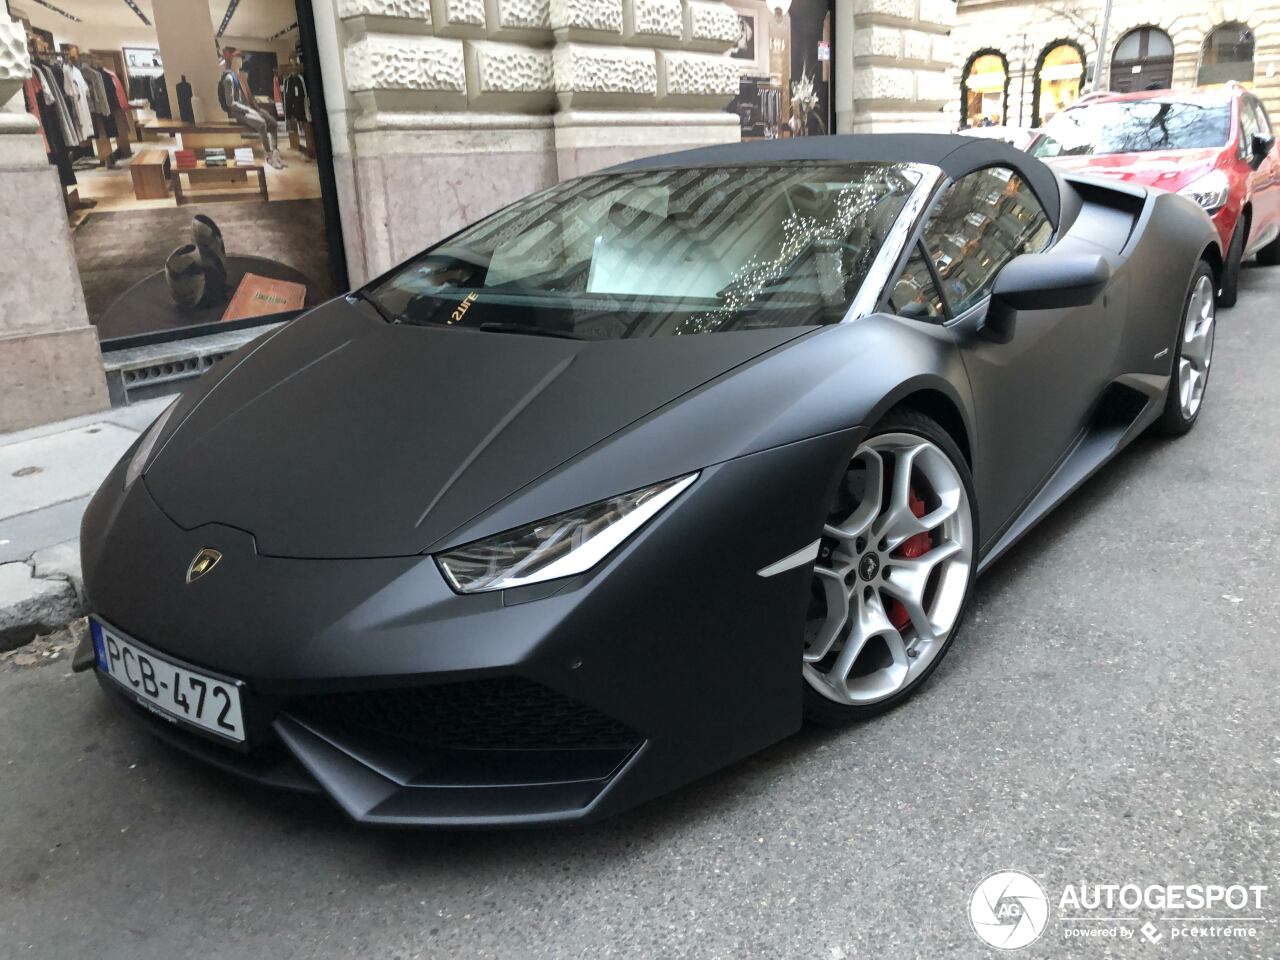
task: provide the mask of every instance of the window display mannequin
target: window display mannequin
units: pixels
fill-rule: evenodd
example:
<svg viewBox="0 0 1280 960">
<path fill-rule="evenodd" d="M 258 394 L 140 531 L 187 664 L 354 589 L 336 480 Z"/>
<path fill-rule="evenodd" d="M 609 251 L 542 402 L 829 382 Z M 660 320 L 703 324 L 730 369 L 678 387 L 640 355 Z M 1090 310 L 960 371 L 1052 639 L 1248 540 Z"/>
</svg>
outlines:
<svg viewBox="0 0 1280 960">
<path fill-rule="evenodd" d="M 274 108 L 259 104 L 253 96 L 242 71 L 242 57 L 235 47 L 225 47 L 221 59 L 223 71 L 218 92 L 220 105 L 231 119 L 258 134 L 268 163 L 277 169 L 285 168 L 277 146 L 277 132 L 278 122 Z"/>
</svg>

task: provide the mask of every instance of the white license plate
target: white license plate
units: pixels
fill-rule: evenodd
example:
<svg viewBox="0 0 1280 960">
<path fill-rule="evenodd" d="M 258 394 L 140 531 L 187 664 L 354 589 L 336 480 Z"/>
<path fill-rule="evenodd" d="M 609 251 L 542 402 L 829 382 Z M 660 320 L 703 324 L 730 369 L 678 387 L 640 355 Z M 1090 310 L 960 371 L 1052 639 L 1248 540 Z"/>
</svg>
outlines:
<svg viewBox="0 0 1280 960">
<path fill-rule="evenodd" d="M 98 669 L 131 692 L 141 705 L 166 718 L 176 718 L 231 740 L 242 742 L 245 738 L 239 688 L 236 684 L 217 679 L 168 660 L 152 651 L 144 648 L 96 620 L 91 622 Z"/>
</svg>

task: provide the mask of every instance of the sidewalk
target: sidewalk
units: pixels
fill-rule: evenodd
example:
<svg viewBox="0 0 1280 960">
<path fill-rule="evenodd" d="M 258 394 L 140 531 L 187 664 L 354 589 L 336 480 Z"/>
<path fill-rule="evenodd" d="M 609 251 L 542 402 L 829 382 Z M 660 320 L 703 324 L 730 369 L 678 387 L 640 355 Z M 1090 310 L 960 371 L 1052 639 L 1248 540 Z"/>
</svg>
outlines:
<svg viewBox="0 0 1280 960">
<path fill-rule="evenodd" d="M 0 651 L 23 645 L 39 633 L 51 632 L 83 614 L 78 536 L 81 517 L 92 494 L 118 459 L 173 398 L 161 397 L 130 406 L 0 436 Z"/>
</svg>

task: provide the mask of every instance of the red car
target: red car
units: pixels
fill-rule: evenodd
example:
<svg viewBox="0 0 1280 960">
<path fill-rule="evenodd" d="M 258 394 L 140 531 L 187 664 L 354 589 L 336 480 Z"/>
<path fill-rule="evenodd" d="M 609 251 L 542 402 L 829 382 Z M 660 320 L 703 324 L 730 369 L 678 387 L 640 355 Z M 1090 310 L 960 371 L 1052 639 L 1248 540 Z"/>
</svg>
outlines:
<svg viewBox="0 0 1280 960">
<path fill-rule="evenodd" d="M 1267 112 L 1259 100 L 1243 87 L 1233 84 L 1210 91 L 1148 91 L 1125 94 L 1095 94 L 1054 116 L 1042 130 L 1046 137 L 1030 151 L 1057 165 L 1084 172 L 1174 191 L 1194 200 L 1211 215 L 1227 253 L 1218 278 L 1220 305 L 1231 306 L 1236 302 L 1241 261 L 1256 253 L 1261 264 L 1280 264 L 1280 156 Z"/>
</svg>

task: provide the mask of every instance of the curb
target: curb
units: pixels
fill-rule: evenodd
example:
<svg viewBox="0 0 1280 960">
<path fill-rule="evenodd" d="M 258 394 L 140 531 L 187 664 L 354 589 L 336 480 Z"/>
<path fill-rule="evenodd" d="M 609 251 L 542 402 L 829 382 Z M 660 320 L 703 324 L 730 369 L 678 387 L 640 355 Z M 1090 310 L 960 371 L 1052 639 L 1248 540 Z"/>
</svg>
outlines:
<svg viewBox="0 0 1280 960">
<path fill-rule="evenodd" d="M 39 635 L 55 632 L 84 615 L 83 588 L 81 577 L 78 540 L 39 550 L 26 560 L 0 564 L 0 653 L 26 645 Z"/>
</svg>

